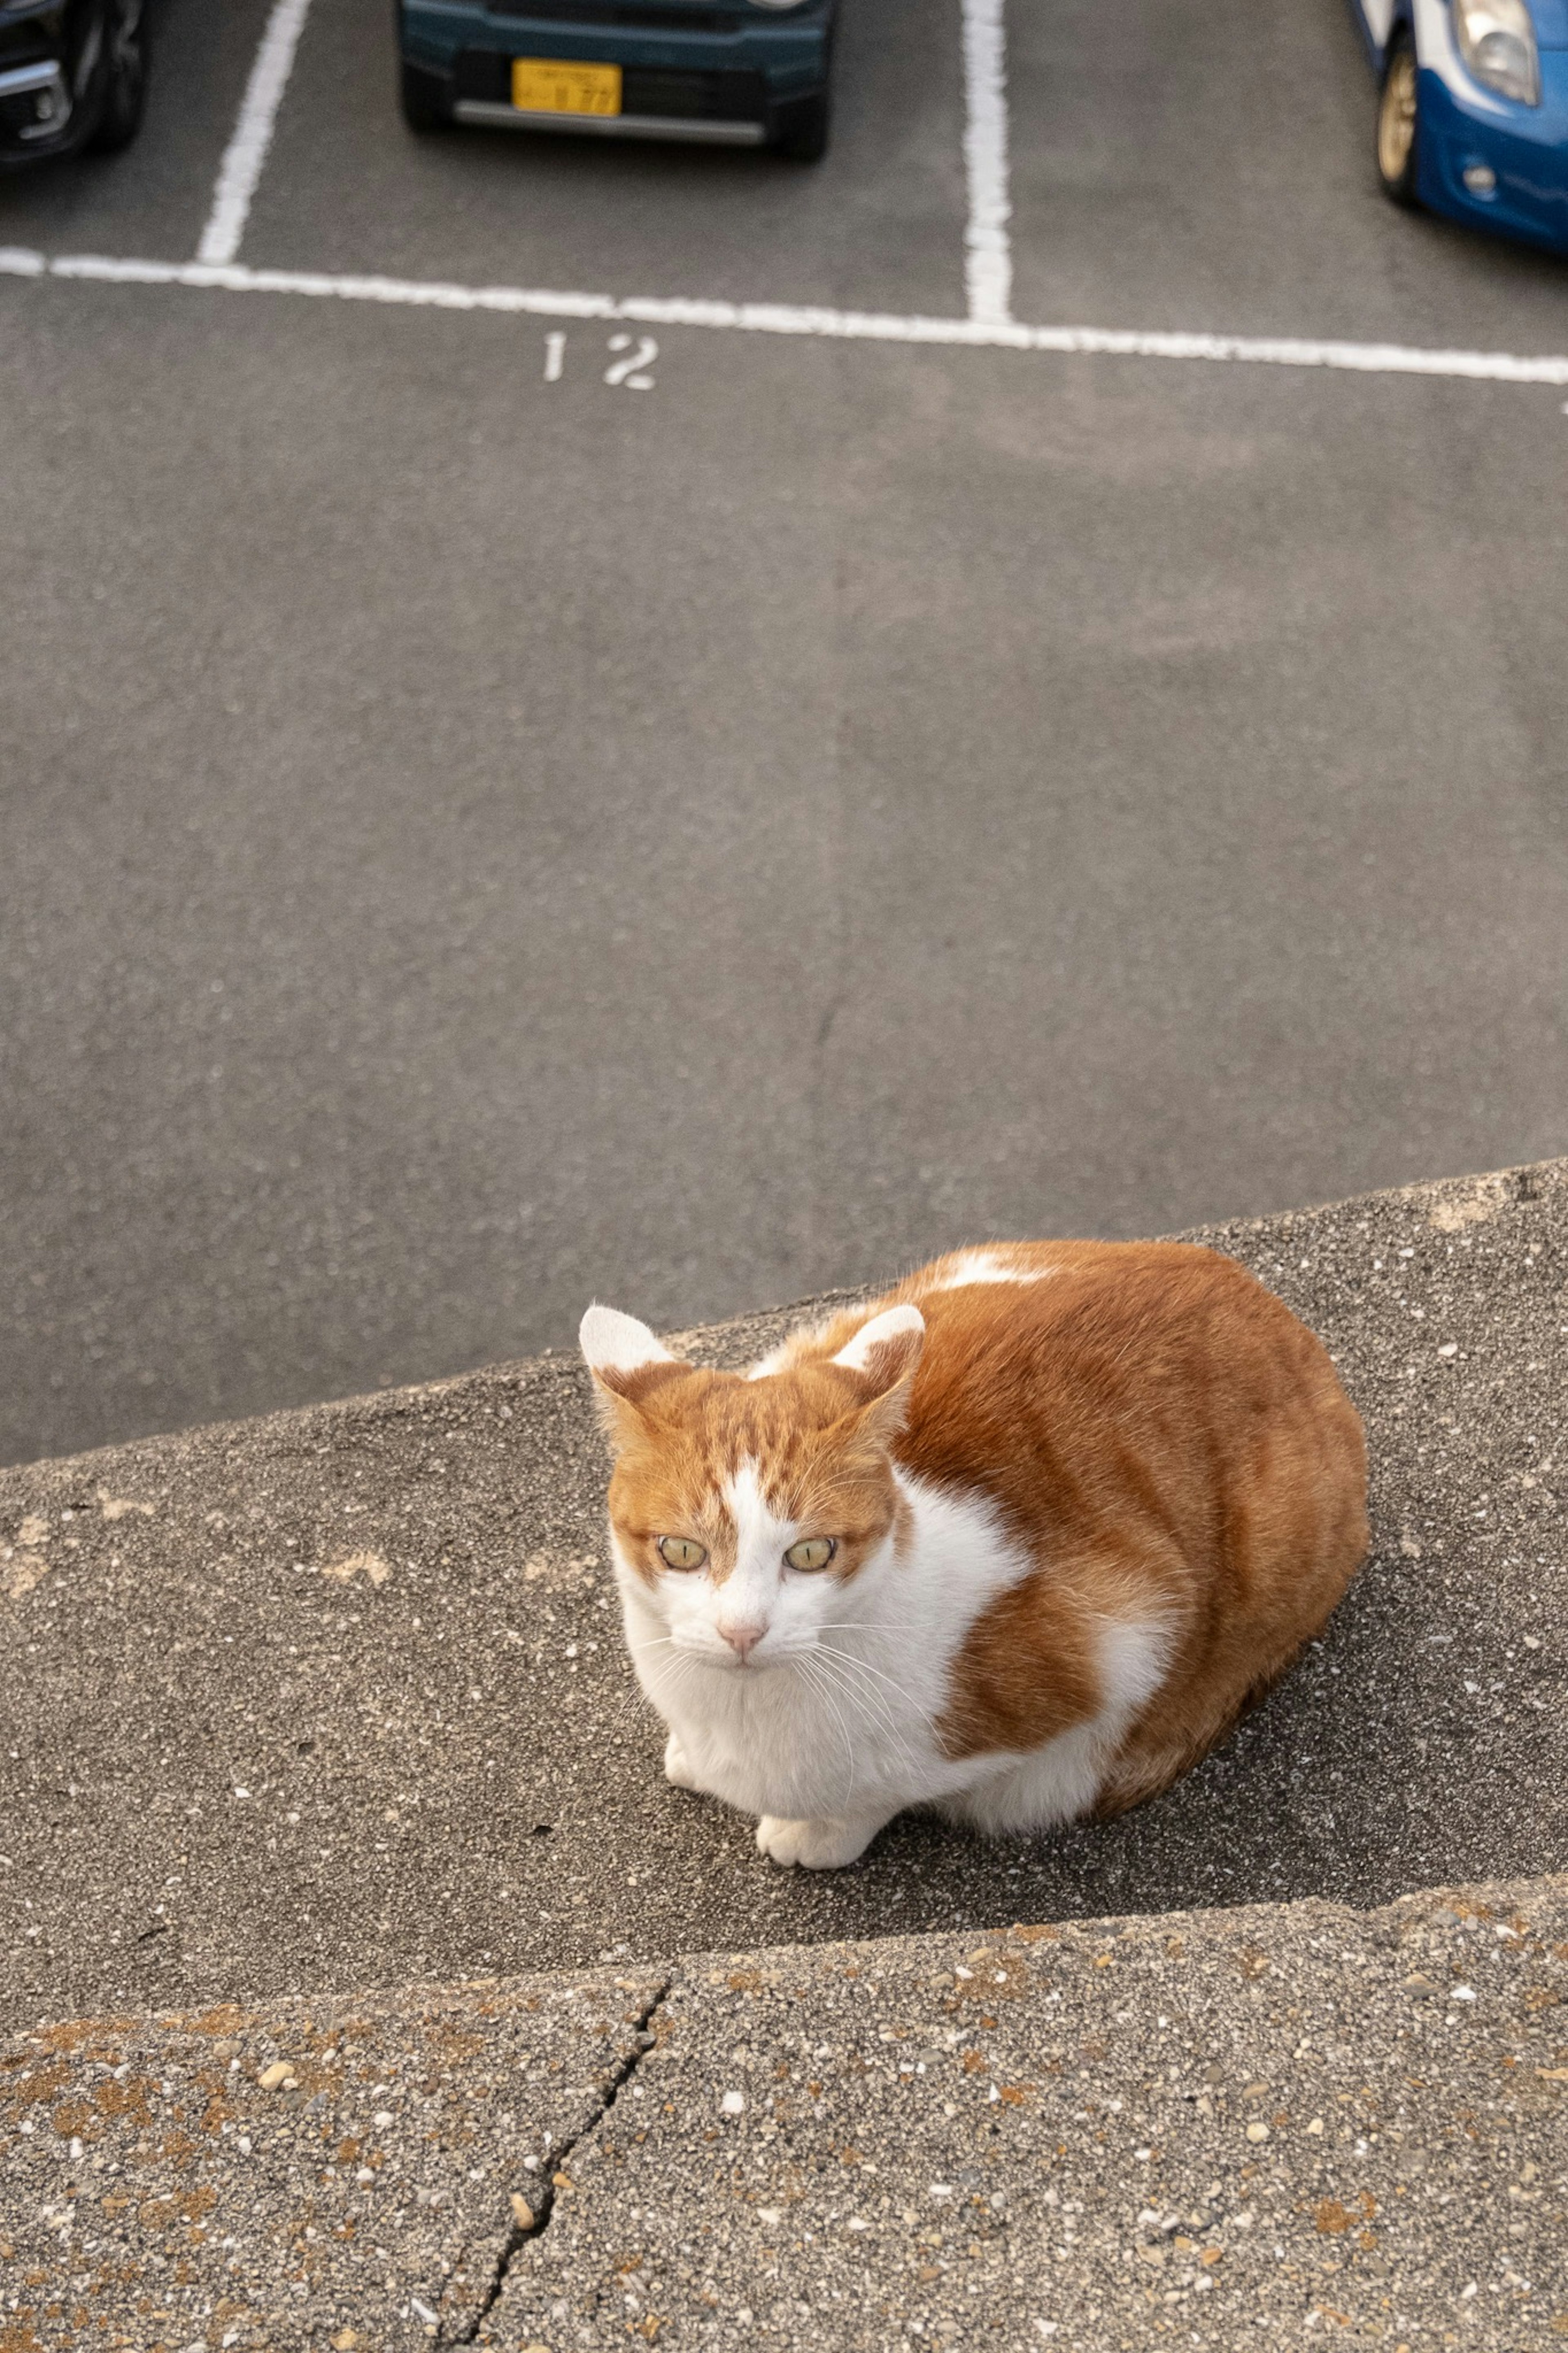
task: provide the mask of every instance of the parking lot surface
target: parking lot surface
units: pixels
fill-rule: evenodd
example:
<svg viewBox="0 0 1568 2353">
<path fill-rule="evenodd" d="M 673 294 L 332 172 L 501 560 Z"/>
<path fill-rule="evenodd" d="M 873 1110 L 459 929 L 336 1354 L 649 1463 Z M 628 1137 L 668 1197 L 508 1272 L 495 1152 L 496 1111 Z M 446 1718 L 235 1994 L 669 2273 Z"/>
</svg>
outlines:
<svg viewBox="0 0 1568 2353">
<path fill-rule="evenodd" d="M 816 171 L 753 153 L 404 131 L 382 6 L 310 0 L 228 271 L 192 272 L 269 10 L 165 0 L 148 126 L 124 158 L 0 184 L 7 744 L 1 893 L 1 1461 L 430 1374 L 564 1341 L 594 1293 L 668 1324 L 882 1273 L 963 1239 L 997 1232 L 1154 1230 L 1563 1148 L 1568 860 L 1561 780 L 1568 267 L 1394 213 L 1373 183 L 1366 72 L 1338 0 L 1247 12 L 1065 5 L 1006 13 L 1003 115 L 977 116 L 958 0 L 864 0 L 846 12 L 836 146 Z M 1028 348 L 1016 325 L 1130 334 L 1133 352 Z M 1242 338 L 1238 358 L 1163 356 L 1182 335 Z"/>
</svg>

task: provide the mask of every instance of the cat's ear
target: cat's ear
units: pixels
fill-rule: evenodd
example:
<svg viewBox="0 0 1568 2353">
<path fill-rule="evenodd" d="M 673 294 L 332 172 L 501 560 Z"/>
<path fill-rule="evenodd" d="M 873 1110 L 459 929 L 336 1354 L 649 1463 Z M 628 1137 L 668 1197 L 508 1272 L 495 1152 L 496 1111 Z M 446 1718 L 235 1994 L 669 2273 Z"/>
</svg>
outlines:
<svg viewBox="0 0 1568 2353">
<path fill-rule="evenodd" d="M 909 1303 L 892 1307 L 869 1320 L 831 1361 L 858 1375 L 868 1395 L 858 1411 L 864 1427 L 874 1427 L 879 1436 L 890 1439 L 902 1427 L 908 1412 L 910 1392 L 923 1346 L 926 1324 L 919 1308 Z"/>
<path fill-rule="evenodd" d="M 611 1436 L 621 1440 L 631 1435 L 639 1419 L 637 1409 L 643 1399 L 674 1372 L 689 1370 L 684 1361 L 671 1354 L 645 1323 L 596 1302 L 586 1310 L 578 1335 L 583 1354 L 594 1378 L 596 1395 Z"/>
<path fill-rule="evenodd" d="M 649 1365 L 679 1362 L 646 1324 L 634 1317 L 595 1302 L 589 1306 L 582 1320 L 579 1332 L 580 1345 L 590 1369 L 598 1377 L 633 1375 Z"/>
</svg>

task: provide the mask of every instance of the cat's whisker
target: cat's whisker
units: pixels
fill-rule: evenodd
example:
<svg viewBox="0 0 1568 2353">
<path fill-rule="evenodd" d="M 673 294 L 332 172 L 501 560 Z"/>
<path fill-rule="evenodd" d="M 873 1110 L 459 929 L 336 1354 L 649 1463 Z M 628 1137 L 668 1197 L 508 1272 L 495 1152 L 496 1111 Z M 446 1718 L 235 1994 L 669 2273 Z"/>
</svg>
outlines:
<svg viewBox="0 0 1568 2353">
<path fill-rule="evenodd" d="M 908 1757 L 912 1758 L 928 1747 L 935 1730 L 936 1719 L 921 1707 L 890 1677 L 879 1680 L 856 1679 L 857 1663 L 830 1651 L 826 1654 L 843 1686 L 855 1693 L 861 1705 L 875 1712 Z"/>
<path fill-rule="evenodd" d="M 798 1654 L 797 1662 L 808 1683 L 826 1702 L 837 1723 L 845 1743 L 848 1764 L 847 1795 L 853 1795 L 856 1775 L 854 1749 L 846 1721 L 834 1698 L 825 1677 L 820 1683 L 811 1672 L 807 1655 Z"/>
<path fill-rule="evenodd" d="M 868 1704 L 870 1696 L 863 1687 L 838 1683 L 835 1686 L 852 1711 L 858 1711 L 860 1719 L 873 1736 L 875 1743 L 886 1757 L 895 1759 L 918 1779 L 921 1770 L 919 1751 L 900 1726 L 886 1714 Z"/>
<path fill-rule="evenodd" d="M 896 1719 L 887 1697 L 875 1680 L 855 1684 L 853 1675 L 863 1664 L 825 1644 L 817 1644 L 808 1654 L 825 1668 L 837 1672 L 847 1687 L 855 1689 L 861 1696 L 861 1704 L 877 1707 L 883 1720 L 892 1726 L 896 1726 Z"/>
<path fill-rule="evenodd" d="M 847 1670 L 859 1663 L 824 1645 L 818 1645 L 810 1654 L 822 1671 L 852 1705 L 862 1710 L 900 1752 L 912 1768 L 916 1762 L 916 1751 L 910 1739 L 907 1727 L 900 1723 L 885 1693 L 874 1683 L 856 1683 Z"/>
<path fill-rule="evenodd" d="M 849 1621 L 829 1620 L 822 1623 L 816 1630 L 819 1636 L 840 1631 L 861 1631 L 885 1636 L 897 1644 L 907 1640 L 906 1630 L 883 1621 Z M 863 1651 L 845 1647 L 839 1654 L 853 1657 L 862 1664 L 875 1664 Z"/>
<path fill-rule="evenodd" d="M 656 1708 L 689 1679 L 690 1672 L 696 1662 L 689 1653 L 675 1647 L 671 1657 L 647 1662 L 646 1672 L 657 1689 Z"/>
<path fill-rule="evenodd" d="M 661 1683 L 674 1684 L 689 1679 L 700 1663 L 688 1650 L 677 1647 L 668 1658 L 648 1662 L 648 1673 Z"/>
<path fill-rule="evenodd" d="M 788 1662 L 798 1671 L 799 1675 L 813 1701 L 821 1701 L 825 1695 L 821 1683 L 813 1672 L 809 1662 L 804 1653 L 795 1653 Z"/>
<path fill-rule="evenodd" d="M 823 1654 L 833 1659 L 842 1665 L 877 1678 L 902 1699 L 917 1720 L 929 1726 L 935 1725 L 937 1717 L 921 1705 L 903 1684 L 873 1662 L 851 1651 L 823 1644 L 818 1646 Z"/>
</svg>

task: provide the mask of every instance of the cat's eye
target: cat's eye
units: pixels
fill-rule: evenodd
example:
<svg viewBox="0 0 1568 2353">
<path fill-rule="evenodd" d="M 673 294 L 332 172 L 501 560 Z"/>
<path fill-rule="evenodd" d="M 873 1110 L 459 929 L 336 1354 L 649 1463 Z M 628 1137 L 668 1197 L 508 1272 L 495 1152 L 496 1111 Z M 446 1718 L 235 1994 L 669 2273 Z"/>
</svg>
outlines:
<svg viewBox="0 0 1568 2353">
<path fill-rule="evenodd" d="M 786 1565 L 797 1570 L 809 1571 L 822 1569 L 832 1560 L 837 1548 L 836 1540 L 822 1537 L 801 1540 L 787 1550 L 784 1556 Z"/>
<path fill-rule="evenodd" d="M 657 1540 L 657 1549 L 667 1567 L 679 1570 L 695 1570 L 702 1567 L 708 1559 L 707 1549 L 695 1540 L 679 1536 L 662 1536 Z"/>
</svg>

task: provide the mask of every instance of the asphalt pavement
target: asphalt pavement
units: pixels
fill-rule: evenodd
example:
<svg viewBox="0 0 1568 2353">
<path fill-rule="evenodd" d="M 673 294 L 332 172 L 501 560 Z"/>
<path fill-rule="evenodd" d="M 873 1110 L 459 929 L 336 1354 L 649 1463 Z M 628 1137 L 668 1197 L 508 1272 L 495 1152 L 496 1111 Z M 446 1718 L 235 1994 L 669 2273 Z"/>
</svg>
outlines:
<svg viewBox="0 0 1568 2353">
<path fill-rule="evenodd" d="M 1152 1231 L 1565 1148 L 1568 851 L 1561 795 L 1568 417 L 1552 385 L 657 327 L 650 390 L 607 385 L 613 322 L 0 274 L 5 747 L 0 896 L 0 1460 L 20 1460 L 560 1346 L 594 1293 L 668 1325 L 882 1275 L 974 1235 Z M 1014 313 L 1021 321 L 1568 353 L 1566 268 L 1392 212 L 1372 184 L 1369 80 L 1340 0 L 1233 10 L 1099 4 L 1008 12 Z M 313 0 L 240 251 L 254 268 L 962 317 L 964 90 L 957 5 L 859 0 L 846 11 L 836 147 L 816 173 L 752 155 L 473 135 L 419 143 L 399 125 L 382 0 Z M 183 263 L 195 253 L 267 12 L 164 0 L 148 128 L 125 157 L 0 185 L 0 247 Z"/>
</svg>

